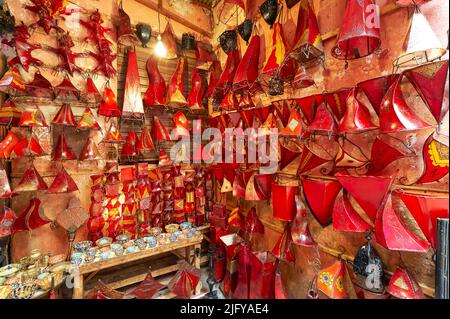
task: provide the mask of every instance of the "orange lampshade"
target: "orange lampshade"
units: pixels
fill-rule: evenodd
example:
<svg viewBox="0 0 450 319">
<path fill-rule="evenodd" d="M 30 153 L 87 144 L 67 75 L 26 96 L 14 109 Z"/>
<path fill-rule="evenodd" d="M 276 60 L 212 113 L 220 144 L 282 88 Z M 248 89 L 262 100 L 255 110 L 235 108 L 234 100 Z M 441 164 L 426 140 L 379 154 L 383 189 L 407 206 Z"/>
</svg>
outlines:
<svg viewBox="0 0 450 319">
<path fill-rule="evenodd" d="M 75 120 L 75 118 L 71 108 L 70 104 L 63 104 L 59 111 L 57 113 L 54 117 L 52 121 L 52 124 L 56 124 L 70 126 L 76 126 L 77 124 Z"/>
</svg>

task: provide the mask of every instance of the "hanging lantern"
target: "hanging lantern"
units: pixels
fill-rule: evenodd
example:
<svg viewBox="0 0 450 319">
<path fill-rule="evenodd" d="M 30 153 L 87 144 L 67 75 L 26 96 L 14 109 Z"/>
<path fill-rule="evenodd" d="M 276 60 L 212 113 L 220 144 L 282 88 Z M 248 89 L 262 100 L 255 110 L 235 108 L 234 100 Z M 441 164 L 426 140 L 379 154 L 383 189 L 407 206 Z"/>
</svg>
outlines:
<svg viewBox="0 0 450 319">
<path fill-rule="evenodd" d="M 252 85 L 258 78 L 258 63 L 260 51 L 260 35 L 254 35 L 251 40 L 249 46 L 248 46 L 244 55 L 237 68 L 233 81 L 233 91 L 237 92 L 248 91 Z"/>
<path fill-rule="evenodd" d="M 389 75 L 363 81 L 357 84 L 357 87 L 361 89 L 367 97 L 375 111 L 379 116 L 382 101 L 387 92 L 389 88 L 396 79 L 397 75 Z"/>
<path fill-rule="evenodd" d="M 213 61 L 218 60 L 213 52 L 209 52 L 209 49 L 206 44 L 202 42 L 198 42 L 196 46 L 196 69 L 207 71 L 209 71 Z"/>
<path fill-rule="evenodd" d="M 29 95 L 34 97 L 41 98 L 54 99 L 53 88 L 50 82 L 43 76 L 41 74 L 38 70 L 34 76 L 33 80 L 29 83 L 26 84 L 26 90 Z"/>
<path fill-rule="evenodd" d="M 86 83 L 86 87 L 85 89 L 81 95 L 80 99 L 83 101 L 91 103 L 100 103 L 102 99 L 102 97 L 97 88 L 92 78 L 88 76 Z"/>
<path fill-rule="evenodd" d="M 401 87 L 401 83 L 403 76 L 398 76 L 387 92 L 381 104 L 380 113 L 380 119 L 381 133 L 389 133 L 416 130 L 427 128 L 431 126 L 416 115 L 413 112 L 405 100 L 403 94 Z"/>
<path fill-rule="evenodd" d="M 365 232 L 371 229 L 373 227 L 363 220 L 352 206 L 348 198 L 347 193 L 342 190 L 336 199 L 334 205 L 332 217 L 333 225 L 333 229 L 337 231 L 358 232 Z"/>
<path fill-rule="evenodd" d="M 396 190 L 395 193 L 405 205 L 412 215 L 425 236 L 435 250 L 436 249 L 437 219 L 440 218 L 449 218 L 449 198 L 444 196 L 440 196 L 420 195 L 412 193 L 408 193 L 404 191 Z"/>
<path fill-rule="evenodd" d="M 306 199 L 306 203 L 309 207 L 310 211 L 320 224 L 324 227 L 328 226 L 331 222 L 333 210 L 333 206 L 335 202 L 337 196 L 341 190 L 341 186 L 338 182 L 334 181 L 329 181 L 315 180 L 303 177 L 301 179 L 305 197 Z"/>
<path fill-rule="evenodd" d="M 60 171 L 57 174 L 55 178 L 50 186 L 47 191 L 47 192 L 52 194 L 61 193 L 68 193 L 73 192 L 78 190 L 77 184 L 75 182 L 72 178 L 63 167 L 62 167 Z"/>
<path fill-rule="evenodd" d="M 140 117 L 144 115 L 144 111 L 141 93 L 140 81 L 139 76 L 138 68 L 136 50 L 128 50 L 128 60 L 126 78 L 125 83 L 125 87 L 124 100 L 122 110 L 122 116 L 127 117 Z"/>
<path fill-rule="evenodd" d="M 298 136 L 302 135 L 303 131 L 302 124 L 302 120 L 301 115 L 298 111 L 294 110 L 290 113 L 290 115 L 287 124 L 280 132 L 281 135 L 290 136 Z"/>
<path fill-rule="evenodd" d="M 199 71 L 198 68 L 197 68 L 192 71 L 191 84 L 191 89 L 187 98 L 187 102 L 188 106 L 191 110 L 200 110 L 204 109 L 203 104 L 203 95 L 205 91 L 204 83 Z"/>
<path fill-rule="evenodd" d="M 89 137 L 80 154 L 79 159 L 81 161 L 94 161 L 101 160 L 102 158 L 94 141 L 92 137 Z"/>
<path fill-rule="evenodd" d="M 23 231 L 31 231 L 50 222 L 44 215 L 42 211 L 41 201 L 37 198 L 32 198 L 28 206 L 22 213 L 17 216 L 19 216 L 15 221 L 12 228 L 12 233 L 14 234 Z"/>
<path fill-rule="evenodd" d="M 245 19 L 244 22 L 237 26 L 237 30 L 242 39 L 246 42 L 247 46 L 252 33 L 253 27 L 253 22 L 249 19 Z"/>
<path fill-rule="evenodd" d="M 155 142 L 163 141 L 166 140 L 170 140 L 170 136 L 166 128 L 160 119 L 156 116 L 154 116 L 153 120 L 152 133 L 152 137 Z"/>
<path fill-rule="evenodd" d="M 283 95 L 284 93 L 284 81 L 280 78 L 276 77 L 272 77 L 269 81 L 268 86 L 268 92 L 270 96 L 274 96 Z"/>
<path fill-rule="evenodd" d="M 371 157 L 369 169 L 366 175 L 375 175 L 381 172 L 393 162 L 410 155 L 406 155 L 401 152 L 396 148 L 389 145 L 385 142 L 378 136 L 373 144 L 371 152 Z"/>
<path fill-rule="evenodd" d="M 120 109 L 118 108 L 117 103 L 116 97 L 113 90 L 110 87 L 108 83 L 107 83 L 104 89 L 103 99 L 101 102 L 99 107 L 98 114 L 107 117 L 120 117 L 121 113 Z"/>
<path fill-rule="evenodd" d="M 315 132 L 324 133 L 330 135 L 337 133 L 337 123 L 334 115 L 328 108 L 326 103 L 321 103 L 317 109 L 313 120 L 308 127 L 308 131 Z"/>
<path fill-rule="evenodd" d="M 79 122 L 78 121 L 77 129 L 90 129 L 99 130 L 101 129 L 99 124 L 92 111 L 89 107 L 87 107 L 84 112 Z"/>
<path fill-rule="evenodd" d="M 72 152 L 71 148 L 68 145 L 66 141 L 66 136 L 65 138 L 64 132 L 62 132 L 59 138 L 53 153 L 52 159 L 56 161 L 61 160 L 73 160 L 77 159 L 76 155 Z"/>
<path fill-rule="evenodd" d="M 159 160 L 158 165 L 159 167 L 163 167 L 172 166 L 173 164 L 172 160 L 168 157 L 165 151 L 161 150 L 159 154 Z"/>
<path fill-rule="evenodd" d="M 132 157 L 137 156 L 136 143 L 137 145 L 137 135 L 135 131 L 129 131 L 127 137 L 126 141 L 122 149 L 121 156 Z"/>
<path fill-rule="evenodd" d="M 443 46 L 433 31 L 429 23 L 418 7 L 416 7 L 412 16 L 408 33 L 403 44 L 403 52 L 393 63 L 395 72 L 438 60 L 445 54 L 447 50 Z"/>
<path fill-rule="evenodd" d="M 346 271 L 344 263 L 341 259 L 335 262 L 335 263 L 328 267 L 319 271 L 318 274 L 318 284 L 317 282 L 318 289 L 331 299 L 348 299 L 349 297 L 347 290 L 345 286 L 345 273 Z"/>
<path fill-rule="evenodd" d="M 297 210 L 295 219 L 291 222 L 291 228 L 292 242 L 296 245 L 304 246 L 309 247 L 315 246 L 317 244 L 314 240 L 310 232 L 309 228 L 309 224 L 307 218 L 307 214 L 306 207 L 298 194 L 296 197 L 296 208 Z"/>
<path fill-rule="evenodd" d="M 7 174 L 5 170 L 6 169 L 0 169 L 0 198 L 10 198 L 15 195 L 13 192 L 12 194 L 10 185 Z M 1 225 L 1 221 L 0 223 Z"/>
<path fill-rule="evenodd" d="M 405 269 L 398 266 L 391 279 L 387 288 L 387 292 L 393 296 L 400 299 L 426 299 L 420 287 L 414 277 Z"/>
<path fill-rule="evenodd" d="M 117 43 L 121 45 L 130 46 L 136 46 L 139 41 L 132 29 L 130 17 L 128 15 L 123 9 L 122 1 L 121 1 L 118 9 L 119 13 L 119 17 L 117 33 Z"/>
<path fill-rule="evenodd" d="M 122 135 L 113 122 L 111 122 L 111 124 L 107 133 L 105 137 L 102 142 L 116 144 L 124 143 L 126 141 L 125 140 Z"/>
<path fill-rule="evenodd" d="M 29 157 L 42 156 L 46 155 L 39 142 L 39 140 L 33 133 L 29 138 L 25 137 L 15 146 L 11 155 L 18 157 Z"/>
<path fill-rule="evenodd" d="M 297 173 L 299 175 L 307 172 L 319 167 L 324 164 L 328 162 L 329 162 L 329 160 L 321 158 L 315 154 L 305 145 L 303 149 Z"/>
<path fill-rule="evenodd" d="M 167 51 L 166 55 L 165 56 L 166 59 L 174 59 L 178 58 L 177 53 L 177 47 L 176 38 L 170 20 L 168 20 L 164 31 L 161 35 L 161 39 L 163 44 Z"/>
<path fill-rule="evenodd" d="M 275 246 L 272 251 L 272 254 L 277 258 L 284 261 L 289 262 L 295 262 L 295 253 L 292 251 L 291 246 L 292 242 L 293 242 L 291 234 L 290 228 L 287 228 L 280 237 L 275 245 Z"/>
<path fill-rule="evenodd" d="M 11 96 L 14 96 L 18 94 L 16 93 L 22 92 L 26 92 L 27 87 L 18 68 L 14 66 L 14 67 L 9 68 L 9 69 L 3 76 L 0 80 L 0 92 L 3 92 Z"/>
<path fill-rule="evenodd" d="M 340 29 L 337 42 L 332 50 L 332 54 L 335 58 L 349 60 L 361 58 L 369 55 L 373 53 L 381 46 L 380 29 L 379 25 L 380 19 L 378 10 L 374 0 L 347 0 L 347 3 L 343 23 Z"/>
<path fill-rule="evenodd" d="M 14 189 L 15 193 L 25 192 L 40 191 L 47 190 L 48 186 L 40 175 L 37 171 L 33 163 L 32 163 L 28 169 L 24 172 L 22 177 L 18 184 Z"/>
<path fill-rule="evenodd" d="M 144 23 L 140 23 L 136 25 L 136 34 L 141 43 L 141 44 L 143 48 L 147 48 L 147 43 L 150 41 L 152 33 L 152 29 L 150 25 Z"/>
<path fill-rule="evenodd" d="M 260 6 L 259 10 L 261 15 L 267 24 L 272 28 L 275 22 L 278 15 L 278 4 L 277 0 L 267 0 Z"/>
<path fill-rule="evenodd" d="M 371 237 L 370 235 L 366 237 L 368 239 L 367 243 L 360 247 L 357 252 L 354 259 L 353 264 L 353 270 L 356 275 L 357 284 L 364 289 L 376 293 L 383 293 L 385 289 L 384 280 L 384 273 L 382 261 L 380 257 L 374 248 L 371 242 Z"/>
<path fill-rule="evenodd" d="M 371 120 L 370 114 L 366 106 L 359 101 L 357 97 L 358 90 L 355 87 L 348 96 L 346 103 L 346 109 L 343 117 L 340 121 L 339 126 L 339 133 L 355 133 L 362 132 L 368 130 L 376 129 L 377 127 Z"/>
<path fill-rule="evenodd" d="M 8 131 L 8 133 L 5 137 L 0 143 L 0 158 L 10 158 L 11 153 L 15 147 L 20 141 L 20 139 L 16 134 L 11 131 Z"/>
<path fill-rule="evenodd" d="M 3 212 L 0 216 L 0 238 L 8 236 L 12 234 L 12 229 L 15 222 L 17 218 L 13 210 L 7 207 L 3 207 Z"/>
<path fill-rule="evenodd" d="M 136 149 L 142 154 L 142 152 L 146 151 L 150 151 L 155 149 L 148 127 L 143 127 L 142 130 Z"/>
<path fill-rule="evenodd" d="M 272 185 L 272 206 L 273 216 L 278 219 L 284 221 L 291 221 L 295 218 L 296 212 L 295 196 L 298 188 L 298 186 L 293 186 L 281 185 L 274 183 Z"/>
<path fill-rule="evenodd" d="M 384 208 L 377 214 L 375 226 L 375 232 L 377 243 L 386 248 L 392 250 L 402 251 L 419 252 L 426 253 L 429 249 L 430 244 L 425 240 L 410 231 L 400 218 L 398 217 L 393 208 L 392 203 L 392 196 L 389 194 L 384 205 Z M 395 232 L 391 231 L 395 228 Z"/>
<path fill-rule="evenodd" d="M 143 101 L 145 107 L 159 106 L 163 106 L 165 103 L 166 87 L 166 83 L 159 70 L 157 64 L 158 60 L 154 56 L 150 56 L 147 61 L 146 66 L 147 71 L 149 78 L 149 85 L 147 90 L 145 93 Z"/>
<path fill-rule="evenodd" d="M 299 159 L 300 154 L 301 153 L 292 151 L 280 144 L 280 153 L 279 170 L 282 171 L 287 167 L 291 165 L 295 160 L 295 164 L 298 165 L 298 160 L 295 159 Z"/>
<path fill-rule="evenodd" d="M 339 145 L 338 147 L 338 151 L 334 160 L 334 164 L 336 169 L 347 168 L 361 168 L 368 164 L 368 161 L 364 160 L 361 160 L 355 157 L 348 153 Z"/>
<path fill-rule="evenodd" d="M 186 105 L 187 103 L 186 99 L 183 92 L 185 61 L 186 60 L 182 57 L 179 58 L 177 67 L 175 71 L 170 80 L 166 99 L 168 104 L 180 107 Z"/>
<path fill-rule="evenodd" d="M 190 136 L 189 131 L 189 122 L 185 115 L 181 112 L 179 111 L 174 115 L 173 119 L 174 123 L 174 129 L 175 133 L 172 133 L 176 136 L 185 136 L 189 137 Z"/>
<path fill-rule="evenodd" d="M 45 117 L 41 110 L 40 110 L 39 106 L 36 105 L 32 110 L 27 110 L 23 111 L 20 119 L 19 126 L 24 127 L 46 127 L 48 126 L 46 122 Z"/>
<path fill-rule="evenodd" d="M 77 126 L 74 115 L 72 111 L 70 104 L 69 104 L 64 103 L 54 117 L 52 121 L 52 124 L 56 124 L 70 126 Z"/>
<path fill-rule="evenodd" d="M 423 148 L 422 154 L 425 162 L 425 168 L 420 179 L 416 183 L 418 184 L 435 182 L 447 175 L 448 175 L 449 171 L 449 157 L 448 159 L 449 148 L 448 146 L 436 140 L 433 132 L 428 138 L 425 142 Z"/>
<path fill-rule="evenodd" d="M 229 90 L 223 99 L 220 105 L 221 109 L 227 111 L 236 110 L 238 106 L 238 102 L 236 96 L 232 90 Z"/>
<path fill-rule="evenodd" d="M 74 86 L 67 75 L 66 75 L 61 83 L 55 87 L 54 88 L 54 94 L 56 99 L 67 100 L 78 100 L 80 97 L 81 92 Z"/>
<path fill-rule="evenodd" d="M 308 1 L 301 1 L 299 8 L 293 48 L 289 53 L 288 58 L 292 58 L 299 62 L 301 65 L 308 66 L 323 58 L 324 52 L 323 45 L 321 36 L 318 25 L 317 18 L 312 7 Z"/>
<path fill-rule="evenodd" d="M 238 25 L 239 21 L 243 21 L 245 18 L 245 5 L 243 0 L 224 0 L 221 5 L 218 12 L 219 12 L 218 17 L 219 21 L 223 24 L 230 27 L 234 27 Z"/>
<path fill-rule="evenodd" d="M 240 62 L 239 51 L 235 49 L 229 52 L 226 61 L 225 67 L 220 77 L 215 86 L 213 94 L 213 98 L 223 98 L 228 91 L 229 91 L 233 84 L 233 80 L 235 76 L 238 66 Z"/>
<path fill-rule="evenodd" d="M 373 222 L 374 222 L 378 212 L 381 208 L 394 180 L 394 177 L 374 176 L 351 176 L 343 172 L 334 174 L 338 181 L 355 200 L 361 207 L 371 220 Z"/>
<path fill-rule="evenodd" d="M 210 97 L 213 93 L 222 73 L 222 70 L 220 62 L 218 60 L 214 60 L 212 64 L 209 76 L 208 88 L 205 94 L 206 97 Z"/>
<path fill-rule="evenodd" d="M 295 90 L 303 89 L 311 86 L 315 84 L 315 82 L 312 76 L 308 74 L 304 66 L 299 66 L 292 82 L 291 85 Z"/>
<path fill-rule="evenodd" d="M 236 49 L 237 45 L 237 34 L 235 29 L 230 29 L 232 30 L 227 30 L 222 33 L 219 37 L 219 43 L 221 47 L 225 54 L 229 55 L 232 51 Z"/>
<path fill-rule="evenodd" d="M 13 101 L 9 100 L 6 100 L 0 108 L 0 126 L 18 126 L 19 124 L 22 112 L 18 109 Z"/>
</svg>

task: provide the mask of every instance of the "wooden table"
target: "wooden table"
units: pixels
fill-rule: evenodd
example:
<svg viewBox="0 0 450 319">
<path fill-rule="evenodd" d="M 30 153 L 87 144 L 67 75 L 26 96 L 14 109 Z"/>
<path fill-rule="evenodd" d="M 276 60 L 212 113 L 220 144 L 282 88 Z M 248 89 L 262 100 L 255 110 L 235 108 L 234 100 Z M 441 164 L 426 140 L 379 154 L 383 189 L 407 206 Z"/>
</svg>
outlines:
<svg viewBox="0 0 450 319">
<path fill-rule="evenodd" d="M 191 253 L 194 251 L 192 264 L 197 268 L 200 268 L 201 259 L 200 254 L 203 236 L 201 234 L 192 238 L 179 241 L 144 250 L 136 253 L 125 255 L 87 264 L 82 264 L 77 270 L 73 272 L 74 278 L 73 299 L 82 299 L 85 294 L 84 287 L 86 282 L 96 275 L 100 271 L 115 268 L 119 266 L 122 269 L 127 267 L 127 264 L 150 257 L 170 252 L 178 255 L 176 251 L 180 249 L 185 249 L 184 258 L 191 264 Z M 144 280 L 146 273 L 142 273 L 108 284 L 112 289 L 124 287 Z M 155 277 L 178 270 L 178 264 L 174 264 L 154 271 L 152 269 L 152 275 Z"/>
</svg>

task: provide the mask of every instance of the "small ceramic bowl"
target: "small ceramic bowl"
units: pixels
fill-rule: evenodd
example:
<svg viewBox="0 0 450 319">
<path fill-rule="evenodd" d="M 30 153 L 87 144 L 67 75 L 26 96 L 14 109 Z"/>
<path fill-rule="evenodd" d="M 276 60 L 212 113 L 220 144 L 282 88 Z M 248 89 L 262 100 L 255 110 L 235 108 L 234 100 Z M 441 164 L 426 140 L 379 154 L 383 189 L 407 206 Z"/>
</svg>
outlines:
<svg viewBox="0 0 450 319">
<path fill-rule="evenodd" d="M 106 260 L 110 258 L 111 256 L 111 250 L 109 250 L 107 251 L 101 252 L 100 255 L 100 259 L 102 260 Z"/>
<path fill-rule="evenodd" d="M 93 256 L 95 259 L 96 254 L 97 256 L 98 251 L 99 251 L 97 247 L 91 247 L 84 253 L 88 256 Z"/>
<path fill-rule="evenodd" d="M 169 238 L 170 242 L 176 242 L 178 240 L 178 236 L 177 236 L 174 234 L 172 234 Z"/>
<path fill-rule="evenodd" d="M 31 298 L 37 290 L 38 288 L 39 287 L 35 284 L 29 284 L 27 285 L 21 285 L 15 289 L 14 290 L 12 293 L 13 300 L 14 299 L 31 299 Z"/>
<path fill-rule="evenodd" d="M 182 233 L 183 234 L 181 234 L 178 236 L 178 240 L 185 240 L 186 239 L 186 235 Z"/>
<path fill-rule="evenodd" d="M 101 238 L 96 241 L 96 245 L 100 248 L 104 247 L 108 247 L 112 242 L 112 238 L 108 237 L 103 237 Z"/>
<path fill-rule="evenodd" d="M 188 239 L 193 237 L 195 235 L 191 232 L 189 232 L 183 235 Z"/>
<path fill-rule="evenodd" d="M 147 243 L 150 248 L 156 247 L 157 243 L 157 242 L 156 238 L 151 236 L 146 236 L 148 237 L 144 237 L 144 239 Z"/>
<path fill-rule="evenodd" d="M 145 250 L 147 247 L 147 242 L 142 238 L 140 238 L 135 240 L 135 244 L 137 245 L 140 250 Z"/>
<path fill-rule="evenodd" d="M 69 272 L 71 267 L 71 263 L 69 262 L 62 262 L 57 264 L 56 264 L 48 268 L 48 272 L 49 271 L 53 273 L 62 272 Z"/>
<path fill-rule="evenodd" d="M 74 244 L 74 249 L 78 252 L 84 253 L 85 252 L 92 246 L 92 241 L 87 240 L 85 241 L 81 241 Z"/>
<path fill-rule="evenodd" d="M 169 244 L 170 242 L 170 238 L 168 237 L 162 236 L 164 237 L 162 237 L 158 240 L 158 244 L 162 245 Z"/>
<path fill-rule="evenodd" d="M 129 241 L 130 240 L 130 236 L 126 234 L 122 234 L 120 235 L 119 235 L 115 238 L 116 242 L 122 245 Z"/>
<path fill-rule="evenodd" d="M 0 276 L 8 278 L 13 276 L 21 269 L 21 265 L 19 264 L 9 264 L 5 266 L 0 268 Z"/>
<path fill-rule="evenodd" d="M 162 229 L 159 227 L 154 227 L 149 230 L 149 235 L 153 237 L 156 237 L 162 233 Z"/>
<path fill-rule="evenodd" d="M 71 264 L 74 266 L 80 266 L 83 261 L 83 253 L 76 252 L 71 255 Z"/>
<path fill-rule="evenodd" d="M 180 225 L 180 227 L 182 230 L 187 229 L 191 229 L 193 226 L 194 225 L 190 222 L 182 222 Z"/>
<path fill-rule="evenodd" d="M 129 246 L 129 247 L 125 249 L 125 253 L 128 254 L 130 254 L 138 252 L 138 247 L 135 245 L 131 246 Z"/>
<path fill-rule="evenodd" d="M 112 250 L 116 256 L 120 256 L 123 255 L 124 251 L 124 250 L 121 244 L 115 243 L 116 244 L 112 244 L 111 247 Z"/>
<path fill-rule="evenodd" d="M 66 254 L 57 254 L 59 255 L 54 255 L 50 257 L 49 256 L 48 264 L 51 266 L 59 263 L 65 261 L 67 257 Z"/>
<path fill-rule="evenodd" d="M 123 244 L 123 248 L 126 249 L 132 246 L 134 246 L 134 240 L 129 240 L 129 241 Z"/>
<path fill-rule="evenodd" d="M 165 229 L 167 233 L 173 233 L 178 230 L 180 226 L 178 225 L 180 224 L 169 224 L 165 226 Z"/>
<path fill-rule="evenodd" d="M 96 256 L 97 255 L 90 255 L 86 254 L 84 258 L 84 262 L 87 263 L 91 263 L 95 260 Z"/>
</svg>

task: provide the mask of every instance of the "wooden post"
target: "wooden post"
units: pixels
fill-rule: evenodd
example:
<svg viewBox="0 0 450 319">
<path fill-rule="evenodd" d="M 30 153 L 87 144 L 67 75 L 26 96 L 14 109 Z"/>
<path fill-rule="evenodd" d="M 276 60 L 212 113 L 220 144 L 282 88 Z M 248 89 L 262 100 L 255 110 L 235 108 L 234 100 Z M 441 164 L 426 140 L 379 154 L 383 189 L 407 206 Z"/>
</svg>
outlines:
<svg viewBox="0 0 450 319">
<path fill-rule="evenodd" d="M 82 273 L 81 273 L 74 275 L 74 285 L 72 299 L 83 299 L 84 293 L 84 278 Z"/>
</svg>

